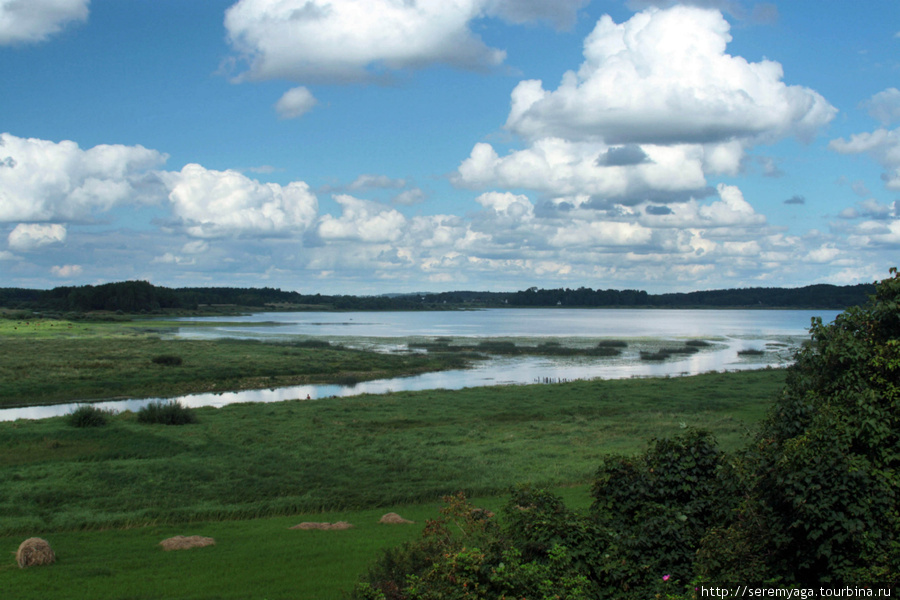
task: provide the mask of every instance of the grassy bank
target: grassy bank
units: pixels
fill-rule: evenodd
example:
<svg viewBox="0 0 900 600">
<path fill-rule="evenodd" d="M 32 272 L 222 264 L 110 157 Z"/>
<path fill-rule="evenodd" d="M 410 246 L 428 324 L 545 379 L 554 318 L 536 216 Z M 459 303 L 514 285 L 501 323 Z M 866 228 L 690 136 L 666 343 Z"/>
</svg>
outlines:
<svg viewBox="0 0 900 600">
<path fill-rule="evenodd" d="M 593 381 L 551 385 L 509 386 L 264 404 L 242 404 L 196 410 L 199 424 L 178 426 L 140 424 L 132 413 L 117 414 L 104 428 L 73 428 L 64 418 L 0 423 L 0 532 L 35 532 L 254 517 L 331 509 L 369 508 L 434 499 L 462 489 L 471 494 L 494 493 L 526 480 L 542 486 L 586 482 L 604 453 L 641 451 L 649 438 L 670 435 L 689 425 L 713 430 L 725 448 L 741 446 L 783 383 L 783 371 L 770 370 L 665 379 Z"/>
<path fill-rule="evenodd" d="M 114 323 L 86 323 L 52 320 L 23 321 L 0 320 L 0 408 L 121 397 L 175 396 L 190 393 L 276 387 L 310 383 L 351 382 L 413 374 L 463 366 L 462 359 L 453 355 L 389 354 L 354 350 L 315 341 L 264 342 L 252 340 L 201 340 L 167 339 L 163 334 L 167 324 L 154 322 Z M 158 361 L 162 357 L 177 357 L 179 361 Z"/>
</svg>

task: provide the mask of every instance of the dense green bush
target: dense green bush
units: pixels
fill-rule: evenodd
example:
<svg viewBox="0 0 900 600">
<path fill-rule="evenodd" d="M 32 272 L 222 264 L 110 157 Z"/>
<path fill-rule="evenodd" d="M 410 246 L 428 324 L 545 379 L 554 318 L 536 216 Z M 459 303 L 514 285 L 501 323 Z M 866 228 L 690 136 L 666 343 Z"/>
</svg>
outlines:
<svg viewBox="0 0 900 600">
<path fill-rule="evenodd" d="M 714 437 L 708 432 L 690 430 L 672 439 L 654 440 L 647 451 L 638 457 L 612 457 L 601 462 L 592 491 L 594 516 L 608 534 L 608 545 L 595 558 L 605 591 L 617 597 L 641 597 L 660 584 L 664 576 L 671 587 L 692 581 L 694 556 L 702 539 L 710 528 L 724 522 L 734 504 L 733 488 L 723 454 L 718 450 Z"/>
<path fill-rule="evenodd" d="M 892 277 L 881 282 L 868 306 L 850 308 L 828 325 L 815 320 L 811 329 L 812 343 L 800 351 L 789 373 L 786 386 L 751 451 L 746 455 L 744 497 L 733 523 L 710 536 L 700 557 L 700 571 L 707 577 L 730 581 L 757 575 L 793 583 L 900 582 L 900 392 L 900 281 L 896 269 L 891 269 Z"/>
<path fill-rule="evenodd" d="M 516 491 L 504 509 L 505 518 L 500 520 L 468 503 L 462 495 L 446 498 L 441 518 L 428 523 L 421 540 L 385 552 L 362 579 L 352 596 L 359 600 L 444 600 L 533 598 L 540 599 L 579 600 L 591 597 L 592 582 L 580 571 L 583 567 L 565 544 L 566 532 L 577 531 L 580 541 L 591 538 L 589 520 L 566 509 L 557 497 L 542 491 L 533 492 L 524 488 Z"/>
<path fill-rule="evenodd" d="M 138 422 L 150 424 L 180 425 L 197 423 L 197 418 L 193 410 L 185 406 L 178 402 L 152 402 L 147 405 L 138 411 L 137 416 Z"/>
<path fill-rule="evenodd" d="M 108 418 L 112 413 L 109 411 L 105 411 L 93 406 L 87 405 L 81 405 L 68 415 L 67 420 L 71 426 L 80 428 L 105 426 L 108 422 Z"/>
<path fill-rule="evenodd" d="M 179 366 L 183 364 L 183 360 L 182 357 L 175 355 L 159 355 L 152 358 L 151 360 L 153 363 L 165 366 Z"/>
</svg>

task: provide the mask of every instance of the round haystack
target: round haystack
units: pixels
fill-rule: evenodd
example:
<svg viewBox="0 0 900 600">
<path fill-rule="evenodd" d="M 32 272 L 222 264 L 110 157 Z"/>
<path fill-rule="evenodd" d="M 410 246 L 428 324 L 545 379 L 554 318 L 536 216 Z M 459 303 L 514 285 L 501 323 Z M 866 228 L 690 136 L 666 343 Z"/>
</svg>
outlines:
<svg viewBox="0 0 900 600">
<path fill-rule="evenodd" d="M 189 549 L 208 546 L 215 545 L 215 538 L 199 536 L 194 536 L 175 536 L 161 541 L 159 545 L 166 551 Z"/>
<path fill-rule="evenodd" d="M 348 522 L 342 521 L 333 523 L 323 522 L 304 522 L 290 528 L 290 529 L 313 530 L 344 530 L 352 528 L 354 526 Z"/>
<path fill-rule="evenodd" d="M 24 568 L 32 566 L 48 565 L 54 563 L 56 559 L 54 552 L 47 541 L 40 538 L 35 537 L 24 540 L 20 545 L 17 551 L 16 556 L 17 563 L 20 568 Z"/>
<path fill-rule="evenodd" d="M 408 520 L 402 517 L 396 513 L 391 512 L 386 514 L 382 516 L 379 522 L 386 524 L 413 524 L 415 521 Z"/>
</svg>

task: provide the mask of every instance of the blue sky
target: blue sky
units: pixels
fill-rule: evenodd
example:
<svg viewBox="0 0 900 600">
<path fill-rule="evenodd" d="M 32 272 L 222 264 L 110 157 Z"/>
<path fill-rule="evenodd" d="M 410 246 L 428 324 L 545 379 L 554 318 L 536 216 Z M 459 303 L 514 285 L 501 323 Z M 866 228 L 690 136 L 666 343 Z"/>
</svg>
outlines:
<svg viewBox="0 0 900 600">
<path fill-rule="evenodd" d="M 843 2 L 722 0 L 153 0 L 0 0 L 0 286 L 42 288 L 141 279 L 168 286 L 267 286 L 306 292 L 365 294 L 463 289 L 512 290 L 539 287 L 635 288 L 658 292 L 737 287 L 869 282 L 886 277 L 900 246 L 900 1 Z"/>
</svg>

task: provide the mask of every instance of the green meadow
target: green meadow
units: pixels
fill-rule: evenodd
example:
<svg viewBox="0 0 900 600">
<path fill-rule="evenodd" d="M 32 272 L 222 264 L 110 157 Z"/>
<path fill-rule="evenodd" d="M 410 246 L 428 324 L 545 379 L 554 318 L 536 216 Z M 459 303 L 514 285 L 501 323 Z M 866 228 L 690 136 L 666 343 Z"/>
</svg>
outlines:
<svg viewBox="0 0 900 600">
<path fill-rule="evenodd" d="M 75 428 L 64 418 L 0 423 L 0 544 L 10 558 L 0 570 L 0 585 L 24 598 L 51 598 L 41 590 L 85 588 L 85 598 L 341 598 L 378 549 L 415 535 L 415 527 L 379 525 L 376 518 L 389 510 L 417 521 L 436 514 L 441 496 L 462 491 L 471 497 L 500 496 L 512 486 L 523 483 L 560 489 L 586 485 L 604 454 L 641 452 L 651 438 L 672 435 L 689 426 L 712 430 L 726 449 L 743 446 L 784 382 L 784 371 L 764 370 L 677 378 L 570 382 L 563 384 L 477 388 L 263 404 L 241 404 L 196 410 L 197 424 L 172 426 L 142 424 L 129 412 L 113 416 L 104 427 Z M 47 538 L 56 548 L 60 560 L 53 567 L 19 570 L 12 556 L 21 540 L 34 535 Z M 162 538 L 177 534 L 215 536 L 216 547 L 164 553 L 157 545 Z M 350 531 L 294 531 L 287 528 L 304 520 L 348 520 L 357 526 Z"/>
</svg>

